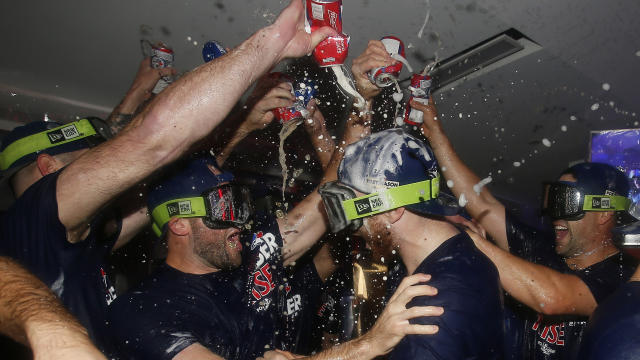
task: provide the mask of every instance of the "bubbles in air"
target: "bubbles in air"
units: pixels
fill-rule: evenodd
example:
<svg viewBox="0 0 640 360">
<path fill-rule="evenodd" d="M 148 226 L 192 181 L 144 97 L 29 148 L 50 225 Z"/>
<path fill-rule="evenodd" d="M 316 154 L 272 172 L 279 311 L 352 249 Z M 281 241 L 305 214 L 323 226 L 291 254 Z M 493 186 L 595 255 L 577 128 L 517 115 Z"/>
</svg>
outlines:
<svg viewBox="0 0 640 360">
<path fill-rule="evenodd" d="M 610 84 L 606 83 L 603 83 L 602 85 L 602 89 L 606 91 L 609 91 L 610 89 Z"/>
<path fill-rule="evenodd" d="M 591 110 L 594 111 L 599 109 L 599 103 L 595 103 L 591 106 Z"/>
<path fill-rule="evenodd" d="M 546 138 L 543 138 L 542 140 L 542 144 L 547 147 L 551 147 L 552 144 L 550 140 Z"/>
</svg>

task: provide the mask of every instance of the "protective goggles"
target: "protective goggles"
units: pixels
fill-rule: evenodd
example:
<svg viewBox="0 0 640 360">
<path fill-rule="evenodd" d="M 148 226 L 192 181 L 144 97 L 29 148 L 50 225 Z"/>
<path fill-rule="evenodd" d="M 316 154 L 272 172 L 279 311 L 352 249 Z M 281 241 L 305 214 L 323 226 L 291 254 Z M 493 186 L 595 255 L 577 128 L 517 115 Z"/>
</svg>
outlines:
<svg viewBox="0 0 640 360">
<path fill-rule="evenodd" d="M 240 228 L 246 224 L 253 214 L 253 206 L 249 191 L 246 187 L 233 184 L 225 184 L 208 190 L 199 197 L 194 197 L 175 199 L 170 200 L 159 205 L 152 210 L 152 228 L 156 235 L 160 237 L 164 226 L 173 217 L 185 218 L 196 217 L 201 217 L 205 225 L 212 229 L 224 229 L 232 227 Z"/>
<path fill-rule="evenodd" d="M 90 119 L 83 119 L 51 129 L 27 136 L 15 141 L 6 147 L 0 154 L 0 171 L 4 171 L 21 158 L 27 155 L 83 139 L 88 143 L 89 147 L 95 146 L 113 136 L 105 122 L 97 118 Z"/>
<path fill-rule="evenodd" d="M 344 229 L 353 232 L 359 229 L 363 223 L 362 218 L 370 216 L 403 206 L 436 199 L 439 193 L 439 177 L 436 178 L 386 189 L 378 192 L 358 197 L 354 190 L 335 181 L 326 183 L 319 188 L 319 192 L 322 198 L 329 221 L 331 231 L 335 233 Z"/>
<path fill-rule="evenodd" d="M 551 182 L 544 184 L 545 188 L 543 211 L 553 219 L 561 219 L 573 221 L 581 219 L 585 214 L 586 211 L 628 211 L 631 202 L 627 197 L 614 195 L 596 195 L 584 194 L 577 186 L 563 182 Z"/>
</svg>

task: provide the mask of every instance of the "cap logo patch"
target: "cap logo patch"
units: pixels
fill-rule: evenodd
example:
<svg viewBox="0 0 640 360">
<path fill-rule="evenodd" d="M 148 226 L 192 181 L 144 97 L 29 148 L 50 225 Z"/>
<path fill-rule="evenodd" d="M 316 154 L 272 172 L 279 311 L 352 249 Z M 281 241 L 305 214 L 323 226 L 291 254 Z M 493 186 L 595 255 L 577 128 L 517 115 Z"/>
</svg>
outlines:
<svg viewBox="0 0 640 360">
<path fill-rule="evenodd" d="M 610 209 L 611 207 L 610 198 L 606 197 L 596 197 L 592 198 L 592 208 L 597 209 Z"/>
<path fill-rule="evenodd" d="M 167 210 L 170 217 L 177 215 L 193 214 L 192 213 L 191 200 L 185 200 L 183 201 L 175 202 L 167 204 Z"/>
<path fill-rule="evenodd" d="M 64 141 L 78 137 L 81 135 L 75 125 L 73 124 L 47 133 L 47 135 L 51 144 L 55 144 L 59 142 Z"/>
<path fill-rule="evenodd" d="M 377 195 L 369 197 L 355 201 L 354 200 L 354 204 L 356 209 L 356 213 L 359 215 L 367 214 L 378 210 L 383 207 L 383 202 L 381 198 Z"/>
</svg>

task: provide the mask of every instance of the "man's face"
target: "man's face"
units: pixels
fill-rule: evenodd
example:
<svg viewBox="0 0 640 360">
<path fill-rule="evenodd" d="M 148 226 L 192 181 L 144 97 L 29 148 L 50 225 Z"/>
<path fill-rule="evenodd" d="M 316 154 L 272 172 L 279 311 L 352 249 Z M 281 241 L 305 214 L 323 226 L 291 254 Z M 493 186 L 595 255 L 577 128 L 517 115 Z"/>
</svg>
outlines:
<svg viewBox="0 0 640 360">
<path fill-rule="evenodd" d="M 555 241 L 556 245 L 555 249 L 558 254 L 567 258 L 572 258 L 586 252 L 587 241 L 593 234 L 596 229 L 595 225 L 597 220 L 596 218 L 597 214 L 592 212 L 587 212 L 582 219 L 574 221 L 563 220 L 561 219 L 553 221 L 554 228 L 556 237 Z M 576 178 L 570 174 L 563 174 L 558 180 L 560 181 L 575 182 Z"/>
<path fill-rule="evenodd" d="M 236 268 L 240 266 L 242 261 L 242 246 L 240 242 L 240 232 L 237 228 L 215 229 L 210 229 L 203 223 L 201 218 L 196 218 L 191 221 L 193 246 L 193 253 L 203 261 L 207 265 L 222 270 L 227 270 Z"/>
</svg>

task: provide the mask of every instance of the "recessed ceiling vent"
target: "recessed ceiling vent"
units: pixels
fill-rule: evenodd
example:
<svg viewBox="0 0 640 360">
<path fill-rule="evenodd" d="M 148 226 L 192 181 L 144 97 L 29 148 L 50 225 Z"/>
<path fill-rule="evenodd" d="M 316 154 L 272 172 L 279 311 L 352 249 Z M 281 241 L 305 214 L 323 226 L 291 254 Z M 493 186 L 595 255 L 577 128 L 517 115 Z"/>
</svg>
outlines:
<svg viewBox="0 0 640 360">
<path fill-rule="evenodd" d="M 447 86 L 452 86 L 462 81 L 482 75 L 488 72 L 541 49 L 541 46 L 531 40 L 515 29 L 510 29 L 437 63 L 431 73 L 433 80 L 432 92 Z"/>
</svg>

